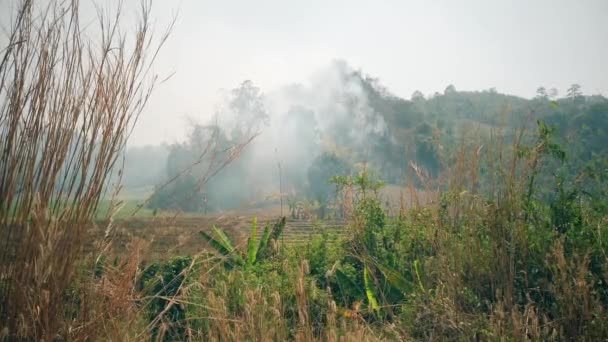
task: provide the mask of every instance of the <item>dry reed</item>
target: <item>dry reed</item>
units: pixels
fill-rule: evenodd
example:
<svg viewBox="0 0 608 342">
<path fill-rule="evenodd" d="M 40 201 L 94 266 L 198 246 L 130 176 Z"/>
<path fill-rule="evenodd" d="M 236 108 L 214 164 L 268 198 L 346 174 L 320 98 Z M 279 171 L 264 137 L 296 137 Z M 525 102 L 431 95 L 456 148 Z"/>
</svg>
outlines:
<svg viewBox="0 0 608 342">
<path fill-rule="evenodd" d="M 50 1 L 46 5 L 30 0 L 22 0 L 16 6 L 14 18 L 9 28 L 7 46 L 3 49 L 0 64 L 0 221 L 0 304 L 0 330 L 5 337 L 26 337 L 38 340 L 50 340 L 68 334 L 64 319 L 66 292 L 71 285 L 81 253 L 85 232 L 94 215 L 110 174 L 117 165 L 117 158 L 148 99 L 157 79 L 151 72 L 150 66 L 167 37 L 170 29 L 157 41 L 153 39 L 147 2 L 142 2 L 133 36 L 123 33 L 121 7 L 111 14 L 99 10 L 96 25 L 81 26 L 79 1 Z"/>
</svg>

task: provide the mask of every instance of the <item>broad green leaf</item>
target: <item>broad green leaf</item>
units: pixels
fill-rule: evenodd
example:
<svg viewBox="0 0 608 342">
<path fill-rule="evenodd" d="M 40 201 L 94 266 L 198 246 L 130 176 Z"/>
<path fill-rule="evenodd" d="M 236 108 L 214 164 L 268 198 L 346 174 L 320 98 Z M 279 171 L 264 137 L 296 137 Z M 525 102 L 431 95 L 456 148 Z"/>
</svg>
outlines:
<svg viewBox="0 0 608 342">
<path fill-rule="evenodd" d="M 250 265 L 254 264 L 256 260 L 257 252 L 257 240 L 256 242 L 257 234 L 257 217 L 254 216 L 251 231 L 250 237 L 248 240 L 248 248 L 247 263 Z"/>
<path fill-rule="evenodd" d="M 235 252 L 235 248 L 228 236 L 220 229 L 219 229 L 214 225 L 212 228 L 217 238 L 218 242 L 219 242 L 231 253 Z"/>
<path fill-rule="evenodd" d="M 271 238 L 277 241 L 278 239 L 281 235 L 283 231 L 286 224 L 286 218 L 284 217 L 282 217 L 273 227 L 272 231 Z"/>
<path fill-rule="evenodd" d="M 201 235 L 216 251 L 225 256 L 230 255 L 231 252 L 227 249 L 226 249 L 224 245 L 215 239 L 207 233 L 203 231 L 198 231 Z"/>
<path fill-rule="evenodd" d="M 241 265 L 244 263 L 242 257 L 239 255 L 234 246 L 226 234 L 222 230 L 217 228 L 216 226 L 212 226 L 215 237 L 213 237 L 207 233 L 202 231 L 199 232 L 204 239 L 209 242 L 211 246 L 224 256 L 229 256 L 231 260 L 230 263 L 233 263 Z"/>
<path fill-rule="evenodd" d="M 361 287 L 357 285 L 358 284 L 338 268 L 335 272 L 336 277 L 339 284 L 342 288 L 348 288 L 354 290 L 358 293 L 359 296 L 363 296 L 364 292 L 361 288 Z"/>
<path fill-rule="evenodd" d="M 377 312 L 379 310 L 379 306 L 376 298 L 373 292 L 373 278 L 372 280 L 367 266 L 364 266 L 364 280 L 365 290 L 369 305 L 370 305 L 371 309 Z"/>
<path fill-rule="evenodd" d="M 384 265 L 378 264 L 376 266 L 380 271 L 386 280 L 390 285 L 398 290 L 404 294 L 411 292 L 411 286 L 409 282 L 397 271 Z"/>
<path fill-rule="evenodd" d="M 424 292 L 426 292 L 421 279 L 419 269 L 419 261 L 417 260 L 415 260 L 413 264 L 414 266 L 415 272 L 418 282 L 420 289 Z"/>
<path fill-rule="evenodd" d="M 261 260 L 263 256 L 266 251 L 270 238 L 271 230 L 269 225 L 267 224 L 264 229 L 264 231 L 259 244 L 256 257 L 256 260 Z"/>
</svg>

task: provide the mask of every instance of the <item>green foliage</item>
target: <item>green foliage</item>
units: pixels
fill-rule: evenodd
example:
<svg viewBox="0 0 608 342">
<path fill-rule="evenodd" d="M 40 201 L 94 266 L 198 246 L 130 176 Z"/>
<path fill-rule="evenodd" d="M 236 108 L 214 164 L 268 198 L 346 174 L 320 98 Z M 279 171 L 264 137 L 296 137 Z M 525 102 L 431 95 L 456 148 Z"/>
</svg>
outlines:
<svg viewBox="0 0 608 342">
<path fill-rule="evenodd" d="M 368 313 L 378 318 L 393 310 L 394 305 L 404 300 L 407 296 L 416 290 L 411 273 L 403 274 L 403 269 L 398 266 L 412 267 L 412 261 L 400 262 L 395 259 L 401 257 L 402 227 L 399 220 L 390 225 L 378 197 L 378 190 L 384 183 L 376 179 L 368 172 L 364 171 L 354 177 L 335 176 L 332 180 L 339 188 L 352 187 L 356 195 L 356 210 L 352 227 L 353 239 L 340 244 L 331 243 L 327 237 L 320 236 L 313 240 L 312 249 L 306 256 L 311 262 L 311 275 L 325 274 L 320 284 L 331 288 L 332 292 L 342 306 L 348 308 L 364 301 L 368 303 Z M 343 252 L 328 252 L 333 248 L 343 248 Z M 324 264 L 327 274 L 320 268 Z"/>
<path fill-rule="evenodd" d="M 239 253 L 235 253 L 236 249 L 231 241 L 223 231 L 215 226 L 213 226 L 212 229 L 214 236 L 211 235 L 203 231 L 199 231 L 202 237 L 219 253 L 225 257 L 225 263 L 227 267 L 241 266 L 245 264 L 242 257 Z"/>
<path fill-rule="evenodd" d="M 186 335 L 189 313 L 194 313 L 183 305 L 175 305 L 173 298 L 181 295 L 183 290 L 196 278 L 196 273 L 191 268 L 194 260 L 190 257 L 175 257 L 166 262 L 155 263 L 147 267 L 143 272 L 138 281 L 138 286 L 144 295 L 149 298 L 144 301 L 149 322 L 153 323 L 152 334 L 155 339 L 159 337 L 162 331 L 163 341 L 170 341 L 182 339 Z"/>
<path fill-rule="evenodd" d="M 157 209 L 176 210 L 183 210 L 187 212 L 198 212 L 203 210 L 205 199 L 205 195 L 199 188 L 197 180 L 193 175 L 184 175 L 177 178 L 171 182 L 163 186 L 158 186 L 155 190 L 153 195 L 148 204 L 149 208 Z"/>
<path fill-rule="evenodd" d="M 320 204 L 319 217 L 324 218 L 325 214 L 325 210 L 332 196 L 333 192 L 330 186 L 330 181 L 334 175 L 342 175 L 350 173 L 350 166 L 347 162 L 336 155 L 331 153 L 323 153 L 314 160 L 308 171 L 309 194 Z"/>
<path fill-rule="evenodd" d="M 375 296 L 374 291 L 373 281 L 371 276 L 368 267 L 364 265 L 363 270 L 363 275 L 365 290 L 366 295 L 370 309 L 376 312 L 379 310 L 378 302 Z"/>
<path fill-rule="evenodd" d="M 581 186 L 587 182 L 595 189 L 605 189 L 605 167 L 586 168 L 589 178 L 573 178 L 567 168 L 569 160 L 566 152 L 556 140 L 557 129 L 539 121 L 536 138 L 530 147 L 520 145 L 515 157 L 515 163 L 528 170 L 516 185 L 503 178 L 498 180 L 502 194 L 498 204 L 485 195 L 473 196 L 464 191 L 444 195 L 437 215 L 428 209 L 413 210 L 393 220 L 387 218 L 372 191 L 362 191 L 366 186 L 357 188 L 358 197 L 353 227 L 353 240 L 342 245 L 346 252 L 328 259 L 324 243 L 314 243 L 320 259 L 314 263 L 330 269 L 329 285 L 335 298 L 341 299 L 340 304 L 347 307 L 363 301 L 368 303 L 370 313 L 391 311 L 404 319 L 408 330 L 420 338 L 428 338 L 431 329 L 441 336 L 492 336 L 492 328 L 486 318 L 501 305 L 511 305 L 516 315 L 526 307 L 533 307 L 551 328 L 539 330 L 537 337 L 548 337 L 563 326 L 565 336 L 605 336 L 606 330 L 596 323 L 604 317 L 608 303 L 606 253 L 605 211 L 595 209 L 608 198 L 581 191 Z M 448 323 L 444 310 L 455 311 L 470 329 Z M 350 177 L 339 176 L 331 180 L 339 189 L 354 185 Z M 585 284 L 587 290 L 574 290 L 570 278 Z M 537 185 L 553 182 L 555 191 Z M 455 289 L 445 288 L 443 284 L 458 284 Z M 583 296 L 575 295 L 576 291 L 589 291 Z M 589 300 L 599 306 L 591 309 Z M 559 172 L 547 172 L 556 167 Z M 512 172 L 520 172 L 517 165 Z M 437 224 L 442 228 L 440 236 Z"/>
<path fill-rule="evenodd" d="M 254 217 L 250 236 L 248 240 L 247 257 L 247 263 L 248 265 L 252 265 L 255 263 L 257 255 L 258 249 L 257 251 L 258 247 L 256 240 L 257 236 L 257 217 Z M 262 243 L 260 243 L 261 247 Z"/>
<path fill-rule="evenodd" d="M 186 142 L 174 144 L 170 148 L 166 161 L 166 174 L 156 185 L 155 193 L 149 203 L 150 208 L 181 210 L 189 212 L 207 212 L 236 207 L 242 200 L 249 199 L 254 190 L 246 186 L 247 178 L 243 176 L 250 171 L 247 167 L 252 156 L 244 148 L 270 120 L 264 104 L 264 97 L 260 89 L 248 80 L 231 91 L 227 99 L 222 116 L 231 118 L 232 122 L 226 125 L 193 125 Z"/>
<path fill-rule="evenodd" d="M 374 174 L 367 169 L 363 169 L 354 176 L 348 175 L 342 175 L 338 174 L 333 176 L 329 179 L 330 183 L 334 184 L 337 194 L 347 188 L 352 188 L 355 192 L 356 201 L 369 195 L 370 195 L 376 198 L 380 189 L 385 186 L 385 182 L 376 178 Z"/>
<path fill-rule="evenodd" d="M 206 241 L 219 253 L 223 256 L 226 267 L 231 268 L 238 266 L 251 267 L 263 261 L 264 258 L 270 256 L 269 241 L 271 240 L 278 241 L 284 229 L 286 222 L 285 216 L 271 226 L 269 224 L 265 226 L 262 236 L 258 245 L 257 240 L 257 218 L 254 216 L 250 236 L 248 240 L 246 251 L 240 251 L 234 244 L 224 231 L 214 226 L 212 228 L 213 236 L 208 233 L 203 231 L 199 231 L 202 238 Z"/>
<path fill-rule="evenodd" d="M 278 230 L 272 229 L 267 225 L 266 225 L 263 232 L 259 245 L 256 252 L 255 260 L 260 260 L 267 254 L 268 242 L 270 241 L 272 232 L 275 232 L 273 240 L 277 241 L 278 237 L 281 235 L 282 231 L 280 233 Z M 281 225 L 281 231 L 285 225 Z"/>
<path fill-rule="evenodd" d="M 356 209 L 357 218 L 360 220 L 362 229 L 361 236 L 362 237 L 361 246 L 357 246 L 358 249 L 365 251 L 371 255 L 375 255 L 381 247 L 383 230 L 385 226 L 385 221 L 386 219 L 384 211 L 378 199 L 371 197 L 364 197 L 359 203 Z"/>
</svg>

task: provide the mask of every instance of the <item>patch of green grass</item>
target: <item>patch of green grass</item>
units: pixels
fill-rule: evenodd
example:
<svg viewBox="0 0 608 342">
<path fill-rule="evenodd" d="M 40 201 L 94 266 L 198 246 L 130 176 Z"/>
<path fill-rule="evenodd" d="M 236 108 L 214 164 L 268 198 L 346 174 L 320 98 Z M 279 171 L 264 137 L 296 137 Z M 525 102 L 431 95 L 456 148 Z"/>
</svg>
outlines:
<svg viewBox="0 0 608 342">
<path fill-rule="evenodd" d="M 114 206 L 118 207 L 117 211 L 113 217 L 116 219 L 125 219 L 133 217 L 136 218 L 150 218 L 155 216 L 155 210 L 144 207 L 144 200 L 128 199 L 130 200 L 116 200 Z M 102 220 L 108 218 L 108 212 L 111 207 L 111 200 L 101 200 L 98 206 L 95 218 L 98 220 Z"/>
</svg>

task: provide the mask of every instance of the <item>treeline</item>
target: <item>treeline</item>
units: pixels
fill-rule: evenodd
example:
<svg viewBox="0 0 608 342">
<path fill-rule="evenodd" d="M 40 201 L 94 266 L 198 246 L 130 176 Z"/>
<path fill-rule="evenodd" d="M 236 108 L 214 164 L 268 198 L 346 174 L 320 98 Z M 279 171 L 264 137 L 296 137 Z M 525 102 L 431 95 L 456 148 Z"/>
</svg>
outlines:
<svg viewBox="0 0 608 342">
<path fill-rule="evenodd" d="M 474 132 L 480 146 L 491 144 L 499 139 L 506 145 L 516 140 L 516 130 L 524 127 L 533 132 L 539 120 L 555 130 L 554 135 L 568 156 L 568 165 L 559 170 L 565 175 L 575 176 L 606 157 L 608 136 L 608 99 L 600 95 L 582 96 L 580 85 L 572 85 L 564 97 L 558 97 L 557 91 L 539 87 L 536 98 L 528 99 L 499 93 L 494 89 L 475 92 L 458 90 L 450 84 L 443 92 L 427 97 L 416 91 L 410 101 L 393 95 L 375 79 L 338 63 L 335 68 L 341 80 L 337 89 L 332 89 L 331 97 L 339 106 L 292 105 L 284 114 L 277 115 L 268 104 L 275 100 L 248 81 L 232 91 L 226 101 L 227 111 L 219 113 L 214 126 L 193 125 L 185 142 L 167 146 L 130 149 L 127 154 L 124 176 L 126 186 L 155 186 L 157 191 L 149 206 L 164 209 L 177 209 L 202 212 L 235 208 L 281 195 L 309 199 L 321 207 L 328 203 L 324 188 L 331 188 L 328 173 L 342 163 L 340 170 L 360 171 L 365 168 L 393 185 L 414 182 L 416 186 L 422 186 L 418 176 L 412 177 L 414 167 L 431 179 L 439 179 L 454 158 L 465 136 Z M 210 164 L 207 159 L 237 146 L 239 155 L 233 162 L 212 172 L 218 174 L 207 180 Z M 295 86 L 288 89 L 289 96 L 296 98 L 305 91 Z M 346 91 L 353 83 L 357 86 L 357 92 Z M 268 135 L 278 136 L 272 144 L 268 143 Z M 333 115 L 338 119 L 325 122 L 324 118 Z M 221 117 L 229 117 L 229 123 L 222 122 Z M 212 142 L 217 151 L 207 149 Z M 531 137 L 527 135 L 521 138 L 530 142 Z"/>
</svg>

